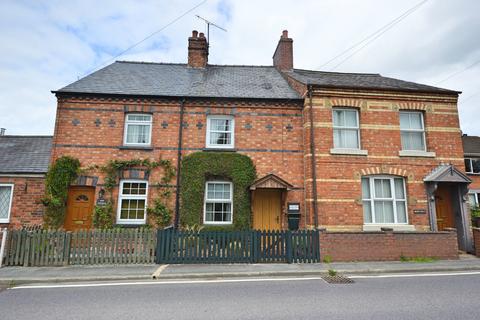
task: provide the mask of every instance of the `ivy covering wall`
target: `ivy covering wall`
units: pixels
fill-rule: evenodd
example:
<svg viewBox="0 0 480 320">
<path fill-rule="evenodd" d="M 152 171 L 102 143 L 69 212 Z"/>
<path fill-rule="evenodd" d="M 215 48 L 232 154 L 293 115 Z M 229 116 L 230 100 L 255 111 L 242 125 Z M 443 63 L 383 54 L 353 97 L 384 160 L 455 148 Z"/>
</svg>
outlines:
<svg viewBox="0 0 480 320">
<path fill-rule="evenodd" d="M 233 225 L 229 226 L 208 227 L 208 229 L 234 229 L 241 230 L 250 228 L 251 218 L 250 196 L 249 187 L 255 180 L 256 176 L 256 170 L 252 161 L 248 156 L 231 152 L 196 152 L 185 157 L 182 162 L 181 172 L 180 211 L 180 222 L 183 227 L 195 225 L 203 224 L 203 210 L 205 186 L 206 181 L 211 180 L 224 180 L 233 182 Z"/>
</svg>

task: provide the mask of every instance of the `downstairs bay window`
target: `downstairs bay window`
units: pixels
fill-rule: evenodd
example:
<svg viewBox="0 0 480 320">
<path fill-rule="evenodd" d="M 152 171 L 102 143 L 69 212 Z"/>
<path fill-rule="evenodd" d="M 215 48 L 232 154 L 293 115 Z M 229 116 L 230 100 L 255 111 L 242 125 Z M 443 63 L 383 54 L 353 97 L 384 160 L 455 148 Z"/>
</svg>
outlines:
<svg viewBox="0 0 480 320">
<path fill-rule="evenodd" d="M 204 224 L 232 224 L 233 220 L 233 214 L 232 210 L 233 204 L 232 198 L 233 188 L 231 182 L 217 181 L 207 181 L 205 189 L 204 212 Z"/>
<path fill-rule="evenodd" d="M 145 181 L 139 181 L 125 180 L 120 182 L 119 195 L 117 219 L 117 224 L 146 224 L 146 213 L 148 189 L 148 183 Z"/>
<path fill-rule="evenodd" d="M 371 176 L 367 177 L 363 177 L 361 181 L 362 185 L 362 194 L 364 221 L 364 225 L 381 225 L 408 224 L 405 182 L 403 178 L 391 176 Z"/>
</svg>

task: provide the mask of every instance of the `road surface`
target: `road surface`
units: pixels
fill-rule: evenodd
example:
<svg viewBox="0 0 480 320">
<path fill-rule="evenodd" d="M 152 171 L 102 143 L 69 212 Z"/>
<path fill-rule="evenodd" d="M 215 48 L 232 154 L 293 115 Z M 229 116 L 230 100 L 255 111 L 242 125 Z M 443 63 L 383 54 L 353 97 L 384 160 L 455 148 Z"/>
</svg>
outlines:
<svg viewBox="0 0 480 320">
<path fill-rule="evenodd" d="M 127 284 L 123 283 L 97 284 L 75 284 L 71 287 L 60 285 L 50 287 L 9 289 L 0 292 L 0 319 L 130 319 L 288 319 L 476 319 L 480 319 L 480 273 L 473 273 L 468 275 L 415 276 L 397 277 L 355 278 L 354 284 L 329 284 L 319 278 L 243 279 L 174 283 L 151 282 Z"/>
</svg>

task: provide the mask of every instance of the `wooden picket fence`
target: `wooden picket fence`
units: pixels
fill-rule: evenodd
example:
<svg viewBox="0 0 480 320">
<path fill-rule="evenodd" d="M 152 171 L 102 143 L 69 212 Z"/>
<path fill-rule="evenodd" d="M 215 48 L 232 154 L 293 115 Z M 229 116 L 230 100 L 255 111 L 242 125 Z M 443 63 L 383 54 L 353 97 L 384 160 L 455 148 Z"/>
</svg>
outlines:
<svg viewBox="0 0 480 320">
<path fill-rule="evenodd" d="M 280 262 L 297 263 L 320 262 L 319 236 L 318 231 L 309 230 L 297 231 L 286 231 L 282 230 L 270 231 L 247 230 L 243 231 L 204 231 L 198 232 L 167 229 L 158 231 L 157 259 L 157 263 L 269 263 Z"/>
<path fill-rule="evenodd" d="M 21 230 L 13 230 L 8 233 L 6 249 L 5 266 L 50 266 L 73 265 L 110 264 L 127 264 L 154 263 L 155 259 L 156 239 L 156 232 L 152 230 L 134 229 L 115 229 L 113 230 L 87 230 L 71 232 L 40 230 L 33 231 Z"/>
</svg>

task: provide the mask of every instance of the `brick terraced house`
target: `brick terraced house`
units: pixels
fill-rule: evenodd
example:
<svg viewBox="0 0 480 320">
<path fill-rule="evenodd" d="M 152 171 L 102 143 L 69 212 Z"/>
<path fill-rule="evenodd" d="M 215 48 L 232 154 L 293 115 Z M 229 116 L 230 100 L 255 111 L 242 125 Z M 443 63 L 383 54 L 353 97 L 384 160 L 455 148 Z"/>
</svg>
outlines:
<svg viewBox="0 0 480 320">
<path fill-rule="evenodd" d="M 50 157 L 52 136 L 9 136 L 1 134 L 0 137 L 0 228 L 4 227 L 19 228 L 25 225 L 40 225 L 43 221 L 44 207 L 39 200 L 44 196 L 45 190 L 45 175 L 48 169 Z"/>
<path fill-rule="evenodd" d="M 75 156 L 86 167 L 113 159 L 168 159 L 178 168 L 183 158 L 195 153 L 241 154 L 249 157 L 255 166 L 257 180 L 250 185 L 249 195 L 251 210 L 248 226 L 260 229 L 284 229 L 288 227 L 287 212 L 299 211 L 301 228 L 323 228 L 332 233 L 355 235 L 380 233 L 381 228 L 391 228 L 395 232 L 417 234 L 456 229 L 459 248 L 469 252 L 472 248 L 467 196 L 470 179 L 465 173 L 462 142 L 457 106 L 458 92 L 371 74 L 345 73 L 293 69 L 293 41 L 284 30 L 274 53 L 273 66 L 208 65 L 208 44 L 203 34 L 194 31 L 188 42 L 188 64 L 183 64 L 118 61 L 55 92 L 58 102 L 51 161 L 65 155 Z M 149 172 L 137 168 L 121 174 L 113 194 L 116 223 L 128 225 L 147 223 L 147 205 L 158 191 L 162 172 L 159 168 Z M 236 222 L 235 186 L 227 171 L 220 175 L 205 174 L 203 205 L 198 224 L 227 226 Z M 104 174 L 97 172 L 80 178 L 70 188 L 67 211 L 76 211 L 75 215 L 67 214 L 66 226 L 89 227 L 93 207 L 105 185 Z M 177 195 L 171 206 L 178 218 L 182 201 Z M 440 250 L 446 243 L 430 239 L 430 245 Z M 179 179 L 169 187 L 177 191 L 183 187 Z"/>
</svg>

